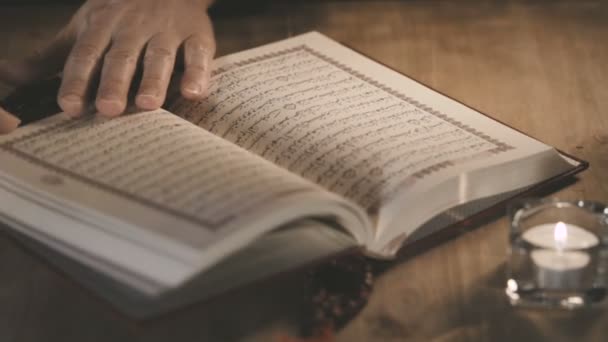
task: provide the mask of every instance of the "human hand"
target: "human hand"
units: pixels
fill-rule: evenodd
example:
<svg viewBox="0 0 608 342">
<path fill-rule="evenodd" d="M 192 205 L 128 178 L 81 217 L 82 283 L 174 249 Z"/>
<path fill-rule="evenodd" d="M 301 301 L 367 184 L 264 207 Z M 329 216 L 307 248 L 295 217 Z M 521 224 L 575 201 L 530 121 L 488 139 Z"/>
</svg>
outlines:
<svg viewBox="0 0 608 342">
<path fill-rule="evenodd" d="M 135 99 L 136 106 L 145 110 L 157 109 L 164 103 L 170 79 L 176 63 L 178 51 L 183 51 L 184 72 L 180 87 L 181 94 L 188 99 L 199 99 L 204 97 L 210 76 L 210 65 L 215 52 L 215 43 L 212 26 L 207 10 L 213 0 L 88 0 L 77 12 L 68 24 L 42 52 L 16 63 L 0 62 L 0 80 L 17 85 L 29 83 L 57 73 L 63 68 L 63 77 L 58 96 L 58 104 L 68 115 L 77 116 L 83 113 L 92 94 L 96 93 L 95 106 L 101 114 L 110 117 L 117 116 L 124 112 L 128 101 L 127 96 L 137 68 L 141 65 L 142 75 Z M 12 126 L 13 121 L 7 112 L 0 111 L 0 125 Z"/>
<path fill-rule="evenodd" d="M 4 109 L 0 107 L 0 134 L 4 134 L 9 133 L 13 130 L 18 127 L 20 121 L 18 118 L 4 110 Z"/>
</svg>

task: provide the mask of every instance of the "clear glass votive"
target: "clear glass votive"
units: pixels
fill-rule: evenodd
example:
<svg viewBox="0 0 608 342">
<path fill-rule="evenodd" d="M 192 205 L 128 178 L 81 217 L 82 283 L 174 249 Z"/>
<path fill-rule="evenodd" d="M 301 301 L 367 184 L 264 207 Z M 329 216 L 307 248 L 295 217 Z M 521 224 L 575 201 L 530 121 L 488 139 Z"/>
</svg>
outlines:
<svg viewBox="0 0 608 342">
<path fill-rule="evenodd" d="M 506 293 L 512 305 L 570 309 L 588 306 L 602 301 L 606 294 L 608 279 L 608 208 L 603 204 L 587 201 L 569 201 L 528 199 L 512 204 L 509 210 L 510 226 L 509 255 L 507 275 Z"/>
</svg>

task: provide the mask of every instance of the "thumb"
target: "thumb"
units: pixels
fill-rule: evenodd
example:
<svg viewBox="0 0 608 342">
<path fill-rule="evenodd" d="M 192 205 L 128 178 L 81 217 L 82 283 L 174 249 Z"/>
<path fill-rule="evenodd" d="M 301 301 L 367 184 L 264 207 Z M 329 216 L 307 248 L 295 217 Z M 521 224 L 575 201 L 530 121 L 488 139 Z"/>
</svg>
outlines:
<svg viewBox="0 0 608 342">
<path fill-rule="evenodd" d="M 9 133 L 18 127 L 21 121 L 18 118 L 4 110 L 4 109 L 0 107 L 0 134 L 4 134 Z"/>
<path fill-rule="evenodd" d="M 62 30 L 46 47 L 26 58 L 18 61 L 12 61 L 0 60 L 0 81 L 16 86 L 27 84 L 39 80 L 47 78 L 57 73 L 62 69 L 74 41 L 73 35 L 69 34 L 67 30 Z"/>
</svg>

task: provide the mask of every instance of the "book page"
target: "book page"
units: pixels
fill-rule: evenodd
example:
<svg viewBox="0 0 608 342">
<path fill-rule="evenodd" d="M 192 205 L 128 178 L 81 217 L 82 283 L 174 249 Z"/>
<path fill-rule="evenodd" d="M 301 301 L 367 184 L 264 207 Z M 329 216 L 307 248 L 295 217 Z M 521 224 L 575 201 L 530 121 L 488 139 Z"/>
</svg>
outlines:
<svg viewBox="0 0 608 342">
<path fill-rule="evenodd" d="M 213 80 L 209 98 L 205 101 L 193 104 L 183 101 L 178 102 L 172 109 L 198 125 L 328 189 L 355 201 L 372 213 L 403 188 L 437 171 L 475 160 L 490 159 L 515 148 L 512 143 L 491 135 L 492 131 L 483 132 L 436 110 L 407 95 L 406 91 L 398 92 L 342 63 L 351 61 L 346 54 L 335 47 L 305 36 L 298 43 L 297 38 L 289 42 L 297 46 L 254 57 L 244 55 L 236 62 L 221 60 Z"/>
<path fill-rule="evenodd" d="M 276 166 L 164 110 L 133 114 L 110 120 L 89 117 L 70 119 L 60 114 L 25 127 L 8 136 L 0 138 L 0 186 L 14 194 L 82 220 L 86 219 L 101 232 L 125 240 L 198 267 L 232 252 L 261 234 L 298 217 L 316 214 L 320 216 L 348 216 L 349 204 L 315 185 Z M 128 263 L 133 257 L 118 257 L 117 246 L 103 246 L 99 239 L 95 241 L 79 232 L 65 233 L 64 243 L 83 250 L 97 249 L 116 264 Z M 20 208 L 11 208 L 14 201 L 3 205 L 2 210 L 20 220 L 36 220 L 37 213 L 20 212 Z M 28 225 L 45 230 L 53 223 L 32 222 Z M 61 232 L 56 230 L 46 232 L 56 240 Z M 351 218 L 358 215 L 350 212 Z"/>
<path fill-rule="evenodd" d="M 380 224 L 405 207 L 403 203 L 392 206 L 393 213 L 380 213 L 384 207 L 406 192 L 432 184 L 437 185 L 451 177 L 477 169 L 505 163 L 552 149 L 486 117 L 317 33 L 310 33 L 278 43 L 219 59 L 214 73 L 209 99 L 196 103 L 177 101 L 172 110 L 220 137 L 226 139 L 359 204 Z"/>
<path fill-rule="evenodd" d="M 68 120 L 57 117 L 53 122 L 46 123 L 47 128 L 4 142 L 2 148 L 56 172 L 55 177 L 50 174 L 44 180 L 50 183 L 58 183 L 64 178 L 70 177 L 121 196 L 198 224 L 201 229 L 211 232 L 220 230 L 230 221 L 259 204 L 296 191 L 311 190 L 309 185 L 229 144 L 164 111 L 131 115 L 115 120 L 106 120 L 89 117 L 79 120 Z"/>
</svg>

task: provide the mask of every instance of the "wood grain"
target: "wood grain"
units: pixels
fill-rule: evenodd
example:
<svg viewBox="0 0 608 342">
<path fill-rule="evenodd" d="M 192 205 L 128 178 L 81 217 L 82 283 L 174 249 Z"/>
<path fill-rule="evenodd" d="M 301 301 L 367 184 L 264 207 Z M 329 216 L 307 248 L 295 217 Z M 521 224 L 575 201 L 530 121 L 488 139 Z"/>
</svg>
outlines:
<svg viewBox="0 0 608 342">
<path fill-rule="evenodd" d="M 580 1 L 444 1 L 357 1 L 279 2 L 239 14 L 221 13 L 215 20 L 220 54 L 237 51 L 311 30 L 318 30 L 361 51 L 374 58 L 545 142 L 589 161 L 592 167 L 579 177 L 580 181 L 553 195 L 565 199 L 585 198 L 608 202 L 608 46 L 608 2 L 584 0 Z M 379 279 L 368 306 L 338 334 L 338 341 L 604 341 L 608 315 L 605 307 L 575 312 L 516 310 L 508 306 L 503 294 L 507 228 L 506 219 L 500 219 L 412 258 L 395 262 Z M 196 305 L 150 322 L 134 322 L 115 313 L 108 306 L 60 275 L 4 237 L 0 237 L 0 341 L 164 341 L 168 340 L 209 341 L 271 341 L 278 332 L 295 331 L 300 320 L 298 299 L 302 289 L 296 276 Z M 74 6 L 40 7 L 4 7 L 0 9 L 0 58 L 17 58 L 43 44 L 72 13 Z"/>
</svg>

